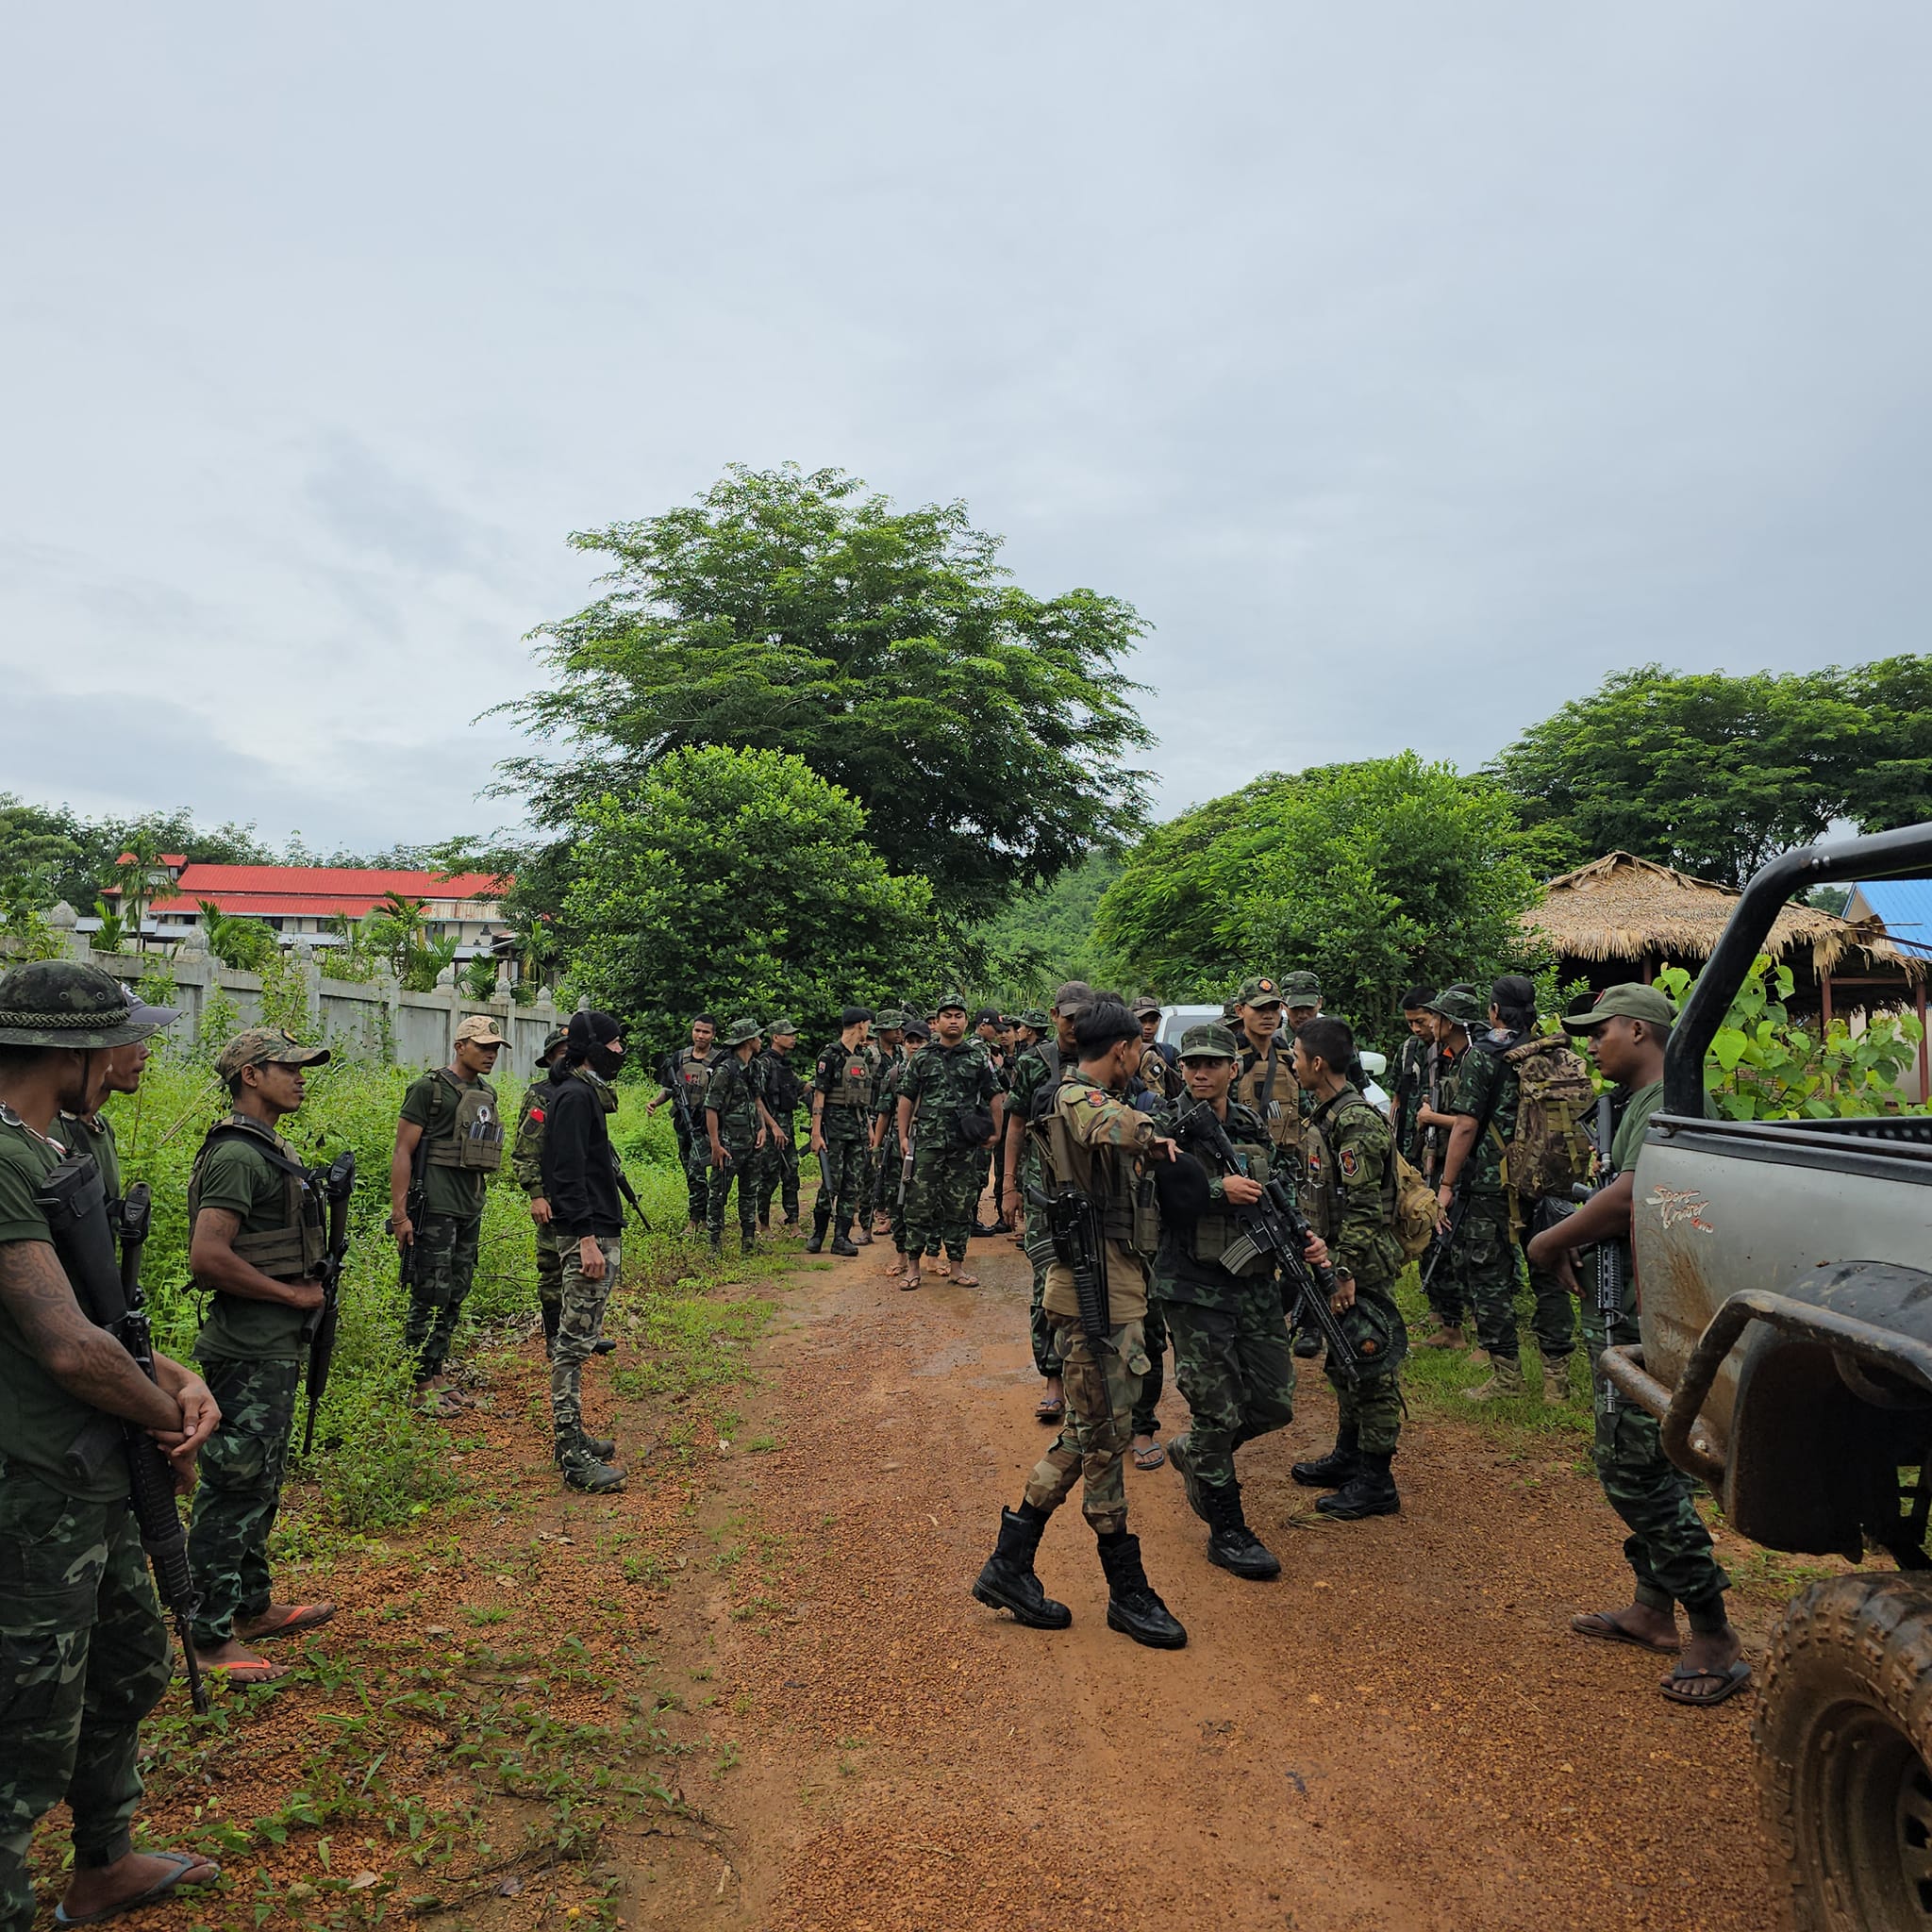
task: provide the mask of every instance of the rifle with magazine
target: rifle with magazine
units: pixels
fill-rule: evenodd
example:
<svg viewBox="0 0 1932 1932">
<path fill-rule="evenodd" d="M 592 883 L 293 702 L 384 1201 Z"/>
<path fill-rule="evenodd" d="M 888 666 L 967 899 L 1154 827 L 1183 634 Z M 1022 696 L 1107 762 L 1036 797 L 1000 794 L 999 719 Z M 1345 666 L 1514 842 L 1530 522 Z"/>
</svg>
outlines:
<svg viewBox="0 0 1932 1932">
<path fill-rule="evenodd" d="M 340 1324 L 340 1286 L 348 1246 L 348 1208 L 355 1182 L 356 1166 L 354 1151 L 346 1150 L 320 1175 L 311 1171 L 310 1185 L 319 1185 L 328 1207 L 327 1250 L 317 1271 L 325 1294 L 310 1343 L 307 1375 L 308 1407 L 302 1453 L 306 1457 L 312 1450 L 318 1409 L 327 1387 Z"/>
</svg>

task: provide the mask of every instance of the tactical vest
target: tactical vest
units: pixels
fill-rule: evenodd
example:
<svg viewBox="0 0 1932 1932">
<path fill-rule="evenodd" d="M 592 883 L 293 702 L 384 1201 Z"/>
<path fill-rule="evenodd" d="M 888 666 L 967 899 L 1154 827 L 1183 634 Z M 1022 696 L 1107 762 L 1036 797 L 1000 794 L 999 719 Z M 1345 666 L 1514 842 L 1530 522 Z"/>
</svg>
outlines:
<svg viewBox="0 0 1932 1932">
<path fill-rule="evenodd" d="M 1324 1127 L 1360 1110 L 1383 1125 L 1381 1114 L 1358 1093 L 1319 1122 L 1312 1118 L 1303 1124 L 1298 1141 L 1308 1186 L 1306 1198 L 1314 1230 L 1326 1242 L 1337 1240 L 1341 1222 L 1342 1191 L 1339 1170 Z M 1397 1173 L 1392 1154 L 1386 1165 L 1382 1187 L 1384 1225 L 1392 1230 L 1395 1224 Z"/>
<path fill-rule="evenodd" d="M 1240 1236 L 1240 1229 L 1230 1209 L 1218 1204 L 1203 1213 L 1194 1227 L 1193 1250 L 1196 1260 L 1216 1263 Z M 1229 1140 L 1245 1163 L 1246 1176 L 1265 1185 L 1271 1175 L 1270 1145 L 1241 1138 L 1231 1131 Z M 1241 1268 L 1229 1271 L 1240 1278 L 1267 1273 L 1274 1266 L 1273 1256 L 1261 1254 L 1245 1262 Z"/>
<path fill-rule="evenodd" d="M 442 1113 L 444 1092 L 454 1099 L 454 1117 L 448 1132 L 432 1135 L 432 1128 L 425 1128 L 425 1162 L 430 1165 L 487 1173 L 497 1171 L 503 1158 L 504 1129 L 492 1092 L 480 1082 L 466 1087 L 454 1079 L 445 1068 L 435 1073 L 436 1115 Z"/>
<path fill-rule="evenodd" d="M 1104 1237 L 1150 1260 L 1158 1247 L 1159 1224 L 1152 1173 L 1140 1171 L 1141 1161 L 1133 1149 L 1115 1146 L 1085 1148 L 1074 1140 L 1063 1115 L 1057 1109 L 1046 1119 L 1045 1159 L 1049 1178 L 1057 1185 L 1070 1185 L 1094 1202 L 1101 1211 Z"/>
<path fill-rule="evenodd" d="M 236 1257 L 275 1279 L 298 1280 L 311 1274 L 328 1251 L 323 1203 L 306 1170 L 288 1144 L 260 1122 L 233 1112 L 215 1122 L 196 1156 L 188 1185 L 190 1241 L 199 1209 L 203 1170 L 209 1152 L 221 1139 L 242 1137 L 259 1149 L 283 1177 L 281 1224 L 273 1230 L 237 1234 L 229 1244 Z"/>
<path fill-rule="evenodd" d="M 684 1088 L 687 1105 L 694 1116 L 702 1110 L 704 1091 L 718 1064 L 718 1056 L 716 1052 L 703 1058 L 696 1057 L 690 1047 L 680 1051 L 675 1063 L 675 1072 Z"/>
<path fill-rule="evenodd" d="M 848 1048 L 839 1045 L 836 1050 L 841 1058 L 839 1077 L 826 1096 L 826 1105 L 856 1108 L 869 1114 L 873 1104 L 876 1075 L 874 1067 L 863 1046 Z"/>
<path fill-rule="evenodd" d="M 1292 1040 L 1284 1047 L 1279 1033 L 1270 1041 L 1271 1051 L 1237 1077 L 1230 1096 L 1259 1117 L 1267 1127 L 1272 1141 L 1283 1146 L 1296 1142 L 1302 1112 L 1301 1091 L 1292 1072 Z"/>
</svg>

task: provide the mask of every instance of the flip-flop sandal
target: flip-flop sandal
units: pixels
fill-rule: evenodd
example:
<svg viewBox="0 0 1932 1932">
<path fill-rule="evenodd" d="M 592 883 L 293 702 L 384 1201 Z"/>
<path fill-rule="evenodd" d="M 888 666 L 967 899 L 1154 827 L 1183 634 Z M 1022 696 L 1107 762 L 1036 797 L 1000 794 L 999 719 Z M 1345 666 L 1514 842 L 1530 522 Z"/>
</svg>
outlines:
<svg viewBox="0 0 1932 1932">
<path fill-rule="evenodd" d="M 216 1661 L 197 1658 L 198 1669 L 204 1676 L 218 1675 L 232 1684 L 250 1686 L 275 1682 L 291 1674 L 290 1668 L 266 1659 Z"/>
<path fill-rule="evenodd" d="M 54 1915 L 55 1924 L 64 1927 L 90 1925 L 108 1922 L 163 1899 L 180 1889 L 194 1890 L 212 1883 L 221 1876 L 221 1867 L 216 1862 L 182 1853 L 158 1852 L 150 1855 L 172 1862 L 175 1869 L 137 1895 L 97 1912 L 71 1916 L 63 1907 L 57 1906 Z M 203 1867 L 208 1874 L 186 1885 L 186 1874 Z"/>
<path fill-rule="evenodd" d="M 252 1625 L 245 1632 L 238 1628 L 237 1633 L 242 1641 L 252 1643 L 259 1641 L 285 1638 L 321 1627 L 328 1623 L 337 1611 L 334 1604 L 323 1604 L 272 1607 L 284 1612 L 276 1622 L 257 1624 L 257 1620 L 237 1620 Z"/>
<path fill-rule="evenodd" d="M 1630 1631 L 1617 1622 L 1612 1613 L 1587 1612 L 1573 1618 L 1569 1626 L 1573 1634 L 1598 1641 L 1622 1643 L 1661 1654 L 1677 1655 L 1681 1649 L 1681 1641 L 1657 1642 Z"/>
<path fill-rule="evenodd" d="M 1752 1674 L 1750 1663 L 1740 1658 L 1723 1670 L 1695 1668 L 1681 1663 L 1670 1676 L 1660 1682 L 1660 1690 L 1666 1699 L 1682 1705 L 1702 1707 L 1719 1705 L 1749 1685 Z M 1675 1687 L 1684 1683 L 1707 1679 L 1719 1679 L 1717 1690 L 1705 1693 L 1692 1693 Z"/>
<path fill-rule="evenodd" d="M 1043 1398 L 1035 1410 L 1036 1420 L 1044 1423 L 1058 1423 L 1064 1419 L 1066 1408 L 1065 1400 L 1058 1398 Z"/>
<path fill-rule="evenodd" d="M 951 1277 L 955 1285 L 969 1288 L 975 1288 L 981 1285 L 979 1278 L 970 1274 L 960 1274 Z"/>
<path fill-rule="evenodd" d="M 1133 1459 L 1137 1468 L 1145 1471 L 1152 1471 L 1163 1466 L 1167 1459 L 1165 1452 L 1160 1443 L 1157 1442 L 1146 1449 L 1132 1451 Z"/>
</svg>

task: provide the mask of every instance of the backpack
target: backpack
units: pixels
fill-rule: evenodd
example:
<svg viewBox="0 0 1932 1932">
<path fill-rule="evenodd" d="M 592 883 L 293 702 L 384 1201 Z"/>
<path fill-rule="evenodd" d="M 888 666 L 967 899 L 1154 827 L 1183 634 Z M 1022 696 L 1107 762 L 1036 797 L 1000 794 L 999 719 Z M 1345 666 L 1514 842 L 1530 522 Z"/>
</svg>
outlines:
<svg viewBox="0 0 1932 1932">
<path fill-rule="evenodd" d="M 1394 1181 L 1391 1228 L 1407 1260 L 1415 1260 L 1426 1252 L 1436 1236 L 1440 1213 L 1437 1194 L 1421 1174 L 1397 1149 L 1391 1148 Z"/>
<path fill-rule="evenodd" d="M 1585 1126 L 1594 1111 L 1597 1097 L 1588 1066 L 1563 1037 L 1550 1035 L 1507 1049 L 1501 1058 L 1517 1073 L 1519 1092 L 1514 1136 L 1501 1152 L 1504 1188 L 1518 1203 L 1530 1204 L 1548 1196 L 1568 1200 L 1573 1187 L 1588 1178 L 1592 1150 Z"/>
</svg>

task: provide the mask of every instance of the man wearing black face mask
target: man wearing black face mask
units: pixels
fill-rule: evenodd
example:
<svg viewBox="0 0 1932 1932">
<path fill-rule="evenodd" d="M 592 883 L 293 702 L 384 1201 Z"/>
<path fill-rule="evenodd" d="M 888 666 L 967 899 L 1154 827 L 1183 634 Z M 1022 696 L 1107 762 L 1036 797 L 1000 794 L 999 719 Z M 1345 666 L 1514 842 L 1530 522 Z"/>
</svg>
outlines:
<svg viewBox="0 0 1932 1932">
<path fill-rule="evenodd" d="M 551 1363 L 551 1393 L 558 1464 L 568 1486 L 598 1494 L 623 1487 L 625 1474 L 610 1463 L 615 1442 L 584 1434 L 580 1385 L 583 1364 L 593 1353 L 607 1302 L 621 1268 L 622 1208 L 606 1120 L 619 1100 L 609 1083 L 622 1064 L 623 1045 L 617 1022 L 603 1011 L 580 1011 L 572 1016 L 564 1047 L 550 1067 L 550 1104 L 541 1158 L 541 1175 L 561 1266 L 561 1313 Z"/>
</svg>

